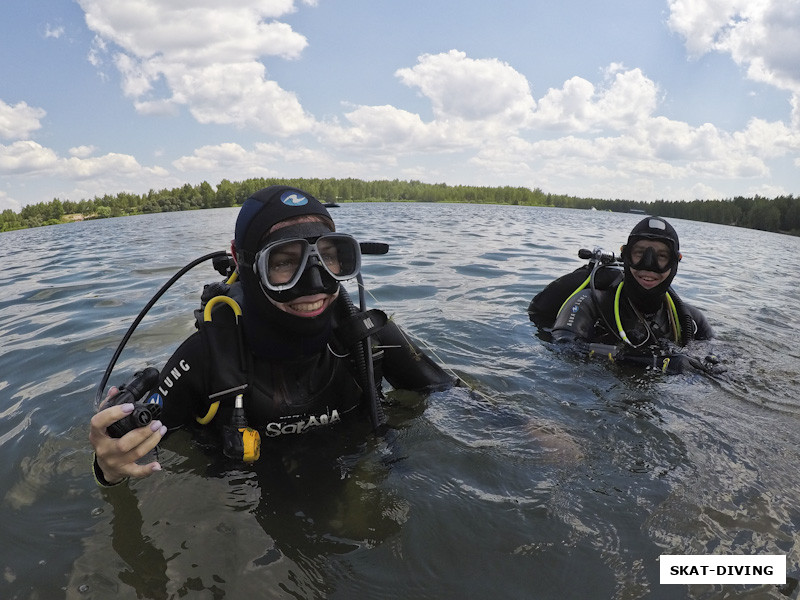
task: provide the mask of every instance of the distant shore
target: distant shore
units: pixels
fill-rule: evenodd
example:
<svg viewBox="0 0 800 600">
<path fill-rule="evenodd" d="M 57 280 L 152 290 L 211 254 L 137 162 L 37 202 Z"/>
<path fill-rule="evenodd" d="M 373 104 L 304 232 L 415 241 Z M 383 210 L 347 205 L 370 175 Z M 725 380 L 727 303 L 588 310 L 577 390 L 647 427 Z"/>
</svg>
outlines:
<svg viewBox="0 0 800 600">
<path fill-rule="evenodd" d="M 547 193 L 538 188 L 459 186 L 395 180 L 365 181 L 354 179 L 251 179 L 240 182 L 222 181 L 214 187 L 207 182 L 137 195 L 125 192 L 79 201 L 57 199 L 27 206 L 17 213 L 9 209 L 0 212 L 0 232 L 95 219 L 155 213 L 238 206 L 254 192 L 264 187 L 278 184 L 289 185 L 302 189 L 328 205 L 340 205 L 350 202 L 412 202 L 535 206 L 609 211 L 622 213 L 653 214 L 664 217 L 699 221 L 792 235 L 800 235 L 800 198 L 789 195 L 769 199 L 758 196 L 715 200 L 668 201 L 658 200 L 647 202 L 619 199 L 583 198 Z"/>
</svg>

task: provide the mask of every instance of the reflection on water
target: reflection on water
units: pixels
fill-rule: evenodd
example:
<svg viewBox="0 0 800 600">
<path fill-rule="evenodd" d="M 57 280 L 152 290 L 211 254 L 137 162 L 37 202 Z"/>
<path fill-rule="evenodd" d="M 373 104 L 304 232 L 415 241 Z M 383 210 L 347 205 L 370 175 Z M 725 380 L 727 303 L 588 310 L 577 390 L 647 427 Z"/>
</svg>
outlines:
<svg viewBox="0 0 800 600">
<path fill-rule="evenodd" d="M 684 256 L 675 285 L 681 297 L 705 310 L 719 338 L 690 348 L 699 355 L 712 351 L 721 356 L 729 372 L 715 379 L 699 375 L 663 376 L 561 356 L 537 336 L 525 313 L 529 300 L 553 278 L 576 267 L 579 247 L 616 249 L 638 218 L 634 215 L 506 206 L 399 204 L 346 204 L 334 212 L 338 228 L 364 241 L 388 241 L 389 255 L 365 258 L 364 275 L 372 303 L 392 315 L 470 386 L 425 397 L 394 390 L 386 398 L 391 435 L 377 439 L 358 429 L 339 436 L 307 438 L 267 450 L 253 468 L 227 464 L 207 441 L 181 432 L 170 436 L 159 451 L 165 471 L 121 489 L 100 490 L 92 483 L 86 435 L 95 387 L 119 339 L 145 302 L 175 271 L 198 256 L 227 246 L 236 216 L 234 209 L 143 216 L 0 234 L 0 258 L 5 266 L 0 305 L 0 463 L 2 598 L 540 598 L 787 598 L 777 586 L 660 586 L 657 557 L 664 553 L 786 554 L 789 574 L 800 571 L 800 486 L 796 484 L 800 431 L 799 314 L 791 309 L 800 275 L 775 257 L 798 255 L 800 239 L 676 220 Z M 144 364 L 161 364 L 193 327 L 191 314 L 203 283 L 219 278 L 209 265 L 190 272 L 156 305 L 124 352 L 112 378 L 113 384 Z"/>
</svg>

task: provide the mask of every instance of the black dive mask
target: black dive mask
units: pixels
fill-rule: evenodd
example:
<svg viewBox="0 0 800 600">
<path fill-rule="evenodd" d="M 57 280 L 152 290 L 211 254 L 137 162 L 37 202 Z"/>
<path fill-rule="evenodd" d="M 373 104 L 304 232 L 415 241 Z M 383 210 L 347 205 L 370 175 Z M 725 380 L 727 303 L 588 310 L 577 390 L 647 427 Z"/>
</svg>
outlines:
<svg viewBox="0 0 800 600">
<path fill-rule="evenodd" d="M 626 248 L 628 255 L 628 260 L 630 267 L 635 270 L 648 271 L 658 273 L 663 273 L 673 268 L 674 259 L 671 251 L 666 254 L 660 254 L 652 247 L 646 247 L 643 252 L 637 251 L 635 256 L 630 249 Z M 634 263 L 633 261 L 639 259 Z"/>
<path fill-rule="evenodd" d="M 354 278 L 360 271 L 361 257 L 359 243 L 349 235 L 334 233 L 321 223 L 301 223 L 280 229 L 267 237 L 266 245 L 256 253 L 252 267 L 262 291 L 276 302 L 283 303 L 304 296 L 319 294 L 335 294 L 339 288 L 339 282 Z"/>
</svg>

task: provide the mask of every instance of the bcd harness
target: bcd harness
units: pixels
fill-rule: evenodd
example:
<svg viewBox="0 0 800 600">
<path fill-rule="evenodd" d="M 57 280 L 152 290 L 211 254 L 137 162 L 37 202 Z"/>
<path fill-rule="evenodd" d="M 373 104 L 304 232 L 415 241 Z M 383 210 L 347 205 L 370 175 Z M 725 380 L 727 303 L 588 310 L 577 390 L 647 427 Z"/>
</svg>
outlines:
<svg viewBox="0 0 800 600">
<path fill-rule="evenodd" d="M 616 286 L 613 307 L 613 327 L 601 309 L 600 315 L 607 329 L 615 335 L 620 341 L 629 346 L 633 345 L 623 327 L 620 315 L 620 303 L 623 286 L 621 263 L 612 255 L 607 255 L 596 248 L 589 264 L 558 278 L 533 298 L 528 309 L 531 320 L 542 326 L 551 327 L 558 316 L 572 298 L 584 289 L 589 288 L 593 295 L 599 290 L 610 290 Z M 686 310 L 682 301 L 675 291 L 670 287 L 666 294 L 667 312 L 673 341 L 678 344 L 685 345 L 693 338 L 695 327 L 690 313 Z M 582 249 L 581 253 L 590 252 Z"/>
<path fill-rule="evenodd" d="M 228 295 L 236 278 L 235 264 L 231 256 L 225 251 L 217 251 L 202 256 L 190 262 L 171 277 L 153 296 L 134 319 L 115 350 L 96 389 L 95 408 L 99 408 L 113 369 L 125 346 L 144 317 L 167 290 L 187 272 L 210 259 L 216 270 L 227 278 L 226 282 L 211 284 L 204 292 L 203 306 L 196 317 L 198 326 L 211 331 L 211 324 L 216 330 L 217 323 L 212 321 L 211 314 L 217 304 L 222 303 L 229 306 L 234 315 L 233 326 L 228 333 L 233 333 L 232 341 L 237 350 L 235 363 L 245 375 L 237 380 L 232 387 L 219 389 L 220 399 L 211 397 L 206 414 L 198 417 L 198 422 L 209 423 L 214 419 L 223 397 L 233 395 L 233 405 L 230 426 L 240 430 L 247 430 L 244 408 L 244 392 L 248 387 L 248 355 L 245 351 L 240 328 L 241 304 Z M 387 317 L 381 310 L 366 310 L 363 280 L 359 272 L 358 278 L 360 310 L 355 307 L 344 287 L 340 287 L 340 300 L 348 314 L 341 319 L 343 325 L 337 333 L 352 346 L 344 353 L 354 360 L 360 383 L 354 385 L 359 392 L 367 397 L 373 429 L 378 430 L 385 424 L 380 401 L 380 392 L 375 382 L 382 381 L 379 368 L 382 351 L 372 352 L 370 336 L 386 324 Z M 360 242 L 361 254 L 379 255 L 388 253 L 388 244 L 372 242 Z M 258 440 L 252 444 L 251 455 L 258 457 Z"/>
<path fill-rule="evenodd" d="M 245 346 L 242 325 L 241 287 L 233 275 L 228 281 L 211 284 L 205 287 L 201 301 L 201 308 L 195 312 L 197 325 L 212 368 L 206 369 L 204 386 L 208 394 L 206 413 L 196 417 L 198 424 L 205 425 L 213 422 L 223 404 L 227 406 L 222 422 L 224 450 L 226 454 L 247 461 L 258 459 L 257 451 L 247 449 L 258 445 L 258 432 L 248 426 L 248 416 L 258 416 L 260 407 L 274 405 L 280 400 L 291 407 L 295 416 L 305 414 L 309 423 L 333 423 L 342 414 L 358 408 L 366 394 L 379 394 L 381 351 L 373 352 L 369 360 L 372 372 L 366 373 L 363 342 L 382 328 L 388 320 L 384 312 L 376 309 L 357 311 L 344 288 L 340 287 L 340 297 L 337 302 L 336 325 L 325 356 L 310 358 L 294 369 L 294 373 L 303 373 L 302 377 L 293 378 L 284 372 L 292 373 L 292 365 L 279 365 L 272 370 L 272 387 L 253 381 L 254 359 Z M 268 436 L 287 429 L 293 433 L 304 429 L 303 420 L 293 422 L 284 429 L 274 422 L 264 429 L 263 418 L 257 418 L 260 427 Z M 330 405 L 334 401 L 338 409 L 320 414 L 311 412 L 317 407 Z"/>
</svg>

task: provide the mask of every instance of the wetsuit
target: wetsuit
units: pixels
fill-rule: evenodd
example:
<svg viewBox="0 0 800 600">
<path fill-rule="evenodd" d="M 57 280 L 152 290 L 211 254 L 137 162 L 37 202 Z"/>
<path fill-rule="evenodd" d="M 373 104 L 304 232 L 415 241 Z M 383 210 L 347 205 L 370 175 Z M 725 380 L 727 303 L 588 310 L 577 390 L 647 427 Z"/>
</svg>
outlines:
<svg viewBox="0 0 800 600">
<path fill-rule="evenodd" d="M 220 425 L 228 423 L 236 394 L 242 393 L 248 424 L 266 437 L 303 433 L 342 422 L 365 418 L 365 394 L 354 351 L 343 343 L 338 327 L 345 319 L 340 306 L 334 306 L 334 323 L 329 340 L 321 352 L 288 360 L 278 360 L 255 354 L 239 341 L 231 314 L 225 307 L 215 308 L 213 322 L 222 328 L 211 333 L 205 326 L 184 341 L 168 361 L 161 373 L 158 385 L 148 400 L 162 404 L 161 420 L 170 429 L 193 423 L 206 415 L 214 402 L 219 401 L 219 408 L 211 423 Z M 376 384 L 379 389 L 384 377 L 392 387 L 417 391 L 444 389 L 454 384 L 454 378 L 447 374 L 406 337 L 392 320 L 372 336 L 373 355 L 376 359 Z M 335 305 L 343 303 L 341 296 Z"/>
<path fill-rule="evenodd" d="M 571 298 L 559 312 L 552 330 L 553 340 L 557 342 L 583 341 L 588 343 L 617 344 L 621 341 L 615 325 L 614 302 L 616 287 L 606 290 L 583 290 Z M 620 321 L 632 345 L 644 347 L 658 344 L 659 339 L 673 339 L 673 328 L 670 318 L 670 310 L 665 299 L 654 313 L 648 315 L 636 310 L 623 294 L 619 309 Z M 684 310 L 692 317 L 693 339 L 704 340 L 713 338 L 713 330 L 700 310 L 684 302 Z"/>
<path fill-rule="evenodd" d="M 635 308 L 623 292 L 619 306 L 619 318 L 624 332 L 630 343 L 624 343 L 617 328 L 615 313 L 615 287 L 608 290 L 583 290 L 572 297 L 559 312 L 551 333 L 553 341 L 564 344 L 569 342 L 576 351 L 610 358 L 614 361 L 646 366 L 669 373 L 682 373 L 693 369 L 713 373 L 725 370 L 716 364 L 716 357 L 710 354 L 701 360 L 677 350 L 676 345 L 683 345 L 684 336 L 676 340 L 675 323 L 677 319 L 681 329 L 691 328 L 691 340 L 708 340 L 714 338 L 713 330 L 703 314 L 697 308 L 677 300 L 681 308 L 676 319 L 665 298 L 653 313 L 645 313 Z"/>
</svg>

